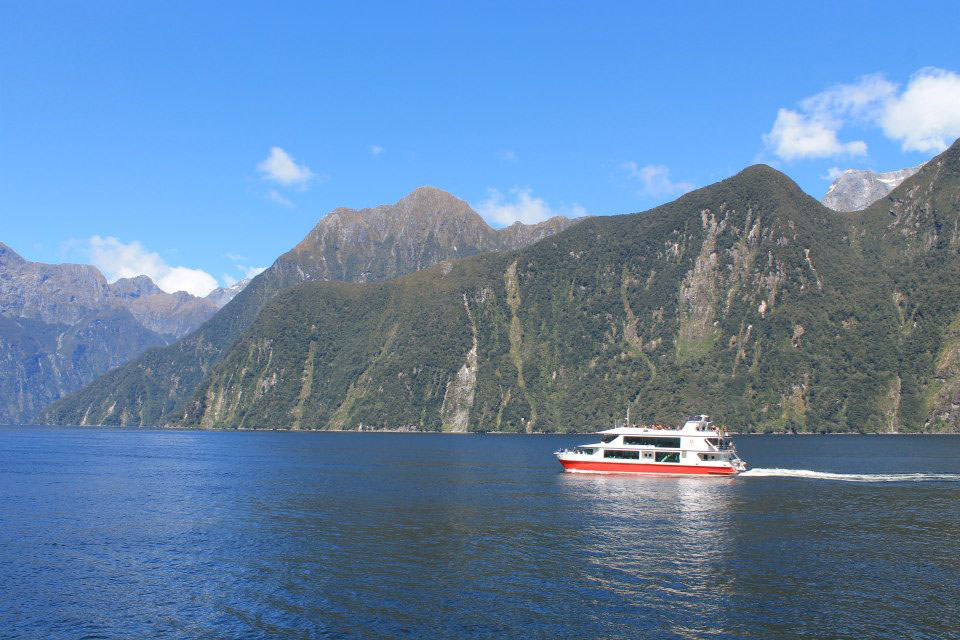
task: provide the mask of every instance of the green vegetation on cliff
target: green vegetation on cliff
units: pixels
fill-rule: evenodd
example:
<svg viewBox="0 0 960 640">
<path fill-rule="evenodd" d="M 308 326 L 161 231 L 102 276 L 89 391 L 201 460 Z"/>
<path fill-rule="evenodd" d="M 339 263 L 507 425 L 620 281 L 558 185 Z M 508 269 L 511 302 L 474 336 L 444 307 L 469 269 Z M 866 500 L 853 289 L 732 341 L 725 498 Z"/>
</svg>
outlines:
<svg viewBox="0 0 960 640">
<path fill-rule="evenodd" d="M 217 317 L 196 335 L 226 337 L 215 345 L 224 354 L 190 370 L 190 382 L 172 391 L 168 379 L 186 380 L 182 370 L 168 366 L 158 377 L 167 409 L 126 419 L 110 402 L 142 407 L 149 396 L 108 378 L 55 406 L 48 418 L 61 423 L 151 424 L 144 415 L 163 415 L 166 423 L 225 428 L 413 428 L 427 430 L 578 431 L 605 427 L 630 404 L 634 415 L 646 420 L 673 421 L 705 410 L 733 428 L 758 430 L 869 431 L 958 430 L 960 418 L 960 146 L 955 145 L 882 200 L 862 212 L 841 215 L 822 206 L 776 170 L 759 165 L 644 214 L 590 219 L 525 249 L 501 254 L 482 254 L 378 284 L 308 282 L 286 290 L 270 300 L 234 341 Z M 194 339 L 193 352 L 202 353 L 203 340 Z"/>
</svg>

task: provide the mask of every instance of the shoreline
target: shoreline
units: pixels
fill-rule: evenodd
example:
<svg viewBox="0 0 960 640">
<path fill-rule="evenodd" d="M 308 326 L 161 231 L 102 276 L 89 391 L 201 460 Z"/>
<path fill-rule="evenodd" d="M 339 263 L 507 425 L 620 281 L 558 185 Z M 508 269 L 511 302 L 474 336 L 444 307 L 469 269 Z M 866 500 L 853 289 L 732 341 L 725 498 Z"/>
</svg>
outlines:
<svg viewBox="0 0 960 640">
<path fill-rule="evenodd" d="M 155 426 L 83 425 L 56 425 L 26 424 L 24 425 L 0 425 L 0 429 L 9 428 L 23 428 L 34 427 L 44 429 L 56 428 L 97 430 L 102 429 L 155 431 L 224 433 L 233 432 L 256 433 L 293 433 L 390 434 L 472 436 L 483 435 L 502 436 L 595 436 L 599 431 L 573 432 L 535 432 L 525 433 L 509 431 L 467 431 L 463 432 L 443 431 L 421 431 L 401 429 L 362 429 L 339 430 L 267 428 L 260 429 L 244 427 L 232 428 L 177 427 Z M 730 437 L 751 436 L 917 436 L 958 436 L 960 432 L 892 432 L 880 433 L 834 432 L 825 433 L 813 432 L 742 432 L 728 431 Z"/>
</svg>

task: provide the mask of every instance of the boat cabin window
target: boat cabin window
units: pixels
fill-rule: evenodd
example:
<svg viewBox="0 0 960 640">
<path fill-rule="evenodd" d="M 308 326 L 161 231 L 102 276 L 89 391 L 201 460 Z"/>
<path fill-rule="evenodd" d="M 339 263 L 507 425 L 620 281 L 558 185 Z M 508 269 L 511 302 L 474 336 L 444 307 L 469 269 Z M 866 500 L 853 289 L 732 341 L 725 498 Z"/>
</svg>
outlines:
<svg viewBox="0 0 960 640">
<path fill-rule="evenodd" d="M 657 452 L 655 458 L 655 462 L 679 463 L 680 459 L 680 452 Z"/>
<path fill-rule="evenodd" d="M 575 447 L 574 452 L 581 454 L 591 455 L 595 453 L 595 448 Z"/>
<path fill-rule="evenodd" d="M 605 458 L 623 459 L 639 459 L 640 455 L 640 451 L 614 450 L 607 450 L 603 452 Z"/>
<path fill-rule="evenodd" d="M 681 439 L 678 437 L 661 437 L 639 436 L 624 436 L 624 445 L 630 445 L 651 446 L 667 448 L 680 448 Z"/>
<path fill-rule="evenodd" d="M 610 443 L 614 441 L 619 436 L 615 434 L 611 434 L 613 435 L 603 435 L 602 438 L 602 442 L 605 443 Z"/>
</svg>

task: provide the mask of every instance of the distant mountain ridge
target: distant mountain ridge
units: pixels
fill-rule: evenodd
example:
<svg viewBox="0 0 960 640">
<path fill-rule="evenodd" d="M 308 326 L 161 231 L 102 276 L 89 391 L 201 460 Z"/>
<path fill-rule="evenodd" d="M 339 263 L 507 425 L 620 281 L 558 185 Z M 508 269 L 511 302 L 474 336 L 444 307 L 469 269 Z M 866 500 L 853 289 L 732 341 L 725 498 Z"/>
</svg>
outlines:
<svg viewBox="0 0 960 640">
<path fill-rule="evenodd" d="M 124 308 L 148 330 L 175 339 L 193 330 L 209 317 L 217 309 L 213 302 L 182 292 L 170 294 L 160 290 L 150 278 L 142 275 L 132 278 L 122 278 L 111 284 L 95 266 L 82 264 L 50 264 L 27 261 L 5 244 L 0 243 L 0 315 L 28 318 L 52 324 L 72 324 L 93 313 L 109 308 Z"/>
<path fill-rule="evenodd" d="M 324 242 L 314 241 L 282 257 L 194 336 L 121 367 L 50 409 L 45 418 L 54 423 L 176 425 L 221 428 L 397 428 L 427 430 L 563 431 L 601 428 L 629 404 L 640 420 L 671 420 L 705 410 L 742 430 L 869 431 L 960 431 L 960 201 L 960 141 L 865 210 L 840 217 L 803 192 L 787 176 L 758 165 L 643 214 L 591 218 L 525 248 L 451 261 L 394 279 L 359 283 L 328 282 L 300 273 L 298 287 L 266 285 L 319 262 Z M 335 254 L 328 252 L 323 268 L 330 269 Z M 338 238 L 328 229 L 316 237 Z"/>
<path fill-rule="evenodd" d="M 884 197 L 904 181 L 922 168 L 922 164 L 917 166 L 889 172 L 879 173 L 869 170 L 849 169 L 845 171 L 834 180 L 821 202 L 826 206 L 836 211 L 845 212 L 850 212 L 862 210 Z"/>
<path fill-rule="evenodd" d="M 147 276 L 121 279 L 110 284 L 100 271 L 91 265 L 73 264 L 47 264 L 28 261 L 4 244 L 0 242 L 0 422 L 19 422 L 32 419 L 40 410 L 66 393 L 75 391 L 106 371 L 127 361 L 149 348 L 165 345 L 197 328 L 216 311 L 215 303 L 183 292 L 165 293 Z"/>
<path fill-rule="evenodd" d="M 87 405 L 78 415 L 67 418 L 66 409 L 52 409 L 48 419 L 87 424 L 108 423 L 156 425 L 170 423 L 180 403 L 187 400 L 206 373 L 254 321 L 263 306 L 284 289 L 310 281 L 381 282 L 445 262 L 486 252 L 513 250 L 546 238 L 578 222 L 559 216 L 534 225 L 518 223 L 497 231 L 491 227 L 466 202 L 434 187 L 421 187 L 394 204 L 362 209 L 338 208 L 322 218 L 304 239 L 255 278 L 196 332 L 163 349 L 149 351 L 139 358 L 106 374 L 82 394 L 64 401 L 62 407 Z M 100 398 L 110 398 L 108 406 L 100 406 Z"/>
<path fill-rule="evenodd" d="M 216 308 L 219 309 L 223 307 L 238 294 L 249 284 L 251 279 L 245 278 L 225 287 L 219 287 L 210 292 L 205 298 L 215 304 Z"/>
</svg>

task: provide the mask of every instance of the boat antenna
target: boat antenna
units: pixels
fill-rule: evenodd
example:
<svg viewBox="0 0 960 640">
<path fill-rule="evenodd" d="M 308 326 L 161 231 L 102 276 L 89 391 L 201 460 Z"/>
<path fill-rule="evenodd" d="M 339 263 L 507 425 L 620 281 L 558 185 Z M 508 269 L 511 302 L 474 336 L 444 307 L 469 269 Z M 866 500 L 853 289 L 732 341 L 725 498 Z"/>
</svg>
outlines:
<svg viewBox="0 0 960 640">
<path fill-rule="evenodd" d="M 626 417 L 626 426 L 629 427 L 630 425 L 630 407 L 629 402 L 627 406 Z"/>
</svg>

